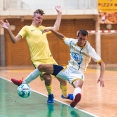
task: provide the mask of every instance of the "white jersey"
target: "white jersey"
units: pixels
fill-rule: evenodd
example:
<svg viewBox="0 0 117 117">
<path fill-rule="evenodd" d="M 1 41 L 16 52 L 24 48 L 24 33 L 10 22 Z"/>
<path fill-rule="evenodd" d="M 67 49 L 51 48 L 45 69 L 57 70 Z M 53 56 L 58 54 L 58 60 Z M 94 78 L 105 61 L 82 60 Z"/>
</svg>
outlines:
<svg viewBox="0 0 117 117">
<path fill-rule="evenodd" d="M 86 71 L 88 65 L 91 59 L 91 58 L 96 62 L 100 62 L 101 60 L 100 56 L 95 52 L 94 48 L 90 45 L 88 41 L 86 41 L 86 43 L 84 47 L 79 47 L 77 44 L 78 40 L 77 39 L 69 38 L 65 38 L 64 41 L 64 43 L 68 45 L 70 48 L 70 59 L 68 63 L 68 67 L 69 66 L 75 69 L 83 71 Z"/>
</svg>

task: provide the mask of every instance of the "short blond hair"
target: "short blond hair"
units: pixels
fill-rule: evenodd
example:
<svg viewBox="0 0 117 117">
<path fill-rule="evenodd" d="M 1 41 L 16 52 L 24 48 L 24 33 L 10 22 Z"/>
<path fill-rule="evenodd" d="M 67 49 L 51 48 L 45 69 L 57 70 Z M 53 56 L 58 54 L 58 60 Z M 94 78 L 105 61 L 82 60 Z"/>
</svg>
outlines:
<svg viewBox="0 0 117 117">
<path fill-rule="evenodd" d="M 41 14 L 41 15 L 45 14 L 43 10 L 41 9 L 36 9 L 38 10 L 34 11 L 33 16 L 35 16 L 35 14 Z"/>
</svg>

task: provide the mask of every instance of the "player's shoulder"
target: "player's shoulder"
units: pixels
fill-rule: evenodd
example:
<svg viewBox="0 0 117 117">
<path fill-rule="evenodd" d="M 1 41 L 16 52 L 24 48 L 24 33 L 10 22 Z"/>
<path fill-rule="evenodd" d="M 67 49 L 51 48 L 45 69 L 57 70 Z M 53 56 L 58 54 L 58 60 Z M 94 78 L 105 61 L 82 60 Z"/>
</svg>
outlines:
<svg viewBox="0 0 117 117">
<path fill-rule="evenodd" d="M 91 47 L 90 43 L 87 41 L 86 42 L 85 48 L 86 47 Z"/>
<path fill-rule="evenodd" d="M 76 39 L 72 38 L 65 37 L 65 40 L 74 41 L 74 42 L 77 41 Z"/>
<path fill-rule="evenodd" d="M 25 29 L 28 29 L 32 27 L 28 25 L 26 25 L 22 27 Z"/>
<path fill-rule="evenodd" d="M 64 40 L 64 41 L 67 45 L 71 45 L 71 46 L 76 44 L 77 42 L 77 40 L 72 38 L 65 37 Z"/>
<path fill-rule="evenodd" d="M 86 41 L 85 49 L 86 47 L 89 51 L 90 50 L 94 49 L 88 41 Z"/>
<path fill-rule="evenodd" d="M 23 27 L 31 27 L 31 25 L 26 25 Z"/>
</svg>

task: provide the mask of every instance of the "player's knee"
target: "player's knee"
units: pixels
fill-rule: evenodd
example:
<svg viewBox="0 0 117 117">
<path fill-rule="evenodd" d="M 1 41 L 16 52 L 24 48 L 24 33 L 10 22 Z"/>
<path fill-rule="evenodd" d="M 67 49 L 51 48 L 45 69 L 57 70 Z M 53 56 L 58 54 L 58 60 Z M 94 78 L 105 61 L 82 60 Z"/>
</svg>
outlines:
<svg viewBox="0 0 117 117">
<path fill-rule="evenodd" d="M 83 81 L 81 80 L 75 80 L 73 83 L 73 85 L 75 88 L 78 87 L 82 88 L 83 84 Z"/>
<path fill-rule="evenodd" d="M 78 87 L 82 88 L 82 84 L 78 84 L 78 85 L 75 86 Z"/>
<path fill-rule="evenodd" d="M 42 76 L 46 82 L 48 82 L 52 80 L 52 78 L 50 74 L 44 73 Z"/>
<path fill-rule="evenodd" d="M 67 86 L 67 81 L 61 81 L 60 84 L 65 86 L 66 84 Z"/>
<path fill-rule="evenodd" d="M 82 88 L 82 85 L 81 84 L 78 84 L 74 85 L 74 88 L 78 88 L 76 87 Z"/>
<path fill-rule="evenodd" d="M 38 70 L 42 72 L 44 68 L 44 64 L 40 64 L 38 67 Z"/>
</svg>

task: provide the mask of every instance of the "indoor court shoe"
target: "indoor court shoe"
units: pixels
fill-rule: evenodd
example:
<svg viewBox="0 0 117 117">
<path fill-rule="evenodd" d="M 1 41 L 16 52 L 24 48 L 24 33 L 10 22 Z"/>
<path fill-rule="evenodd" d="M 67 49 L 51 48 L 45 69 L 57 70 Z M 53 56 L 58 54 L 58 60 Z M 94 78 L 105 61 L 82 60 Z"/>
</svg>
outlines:
<svg viewBox="0 0 117 117">
<path fill-rule="evenodd" d="M 13 78 L 11 78 L 11 80 L 14 84 L 18 86 L 21 85 L 23 80 L 17 80 Z"/>
<path fill-rule="evenodd" d="M 65 98 L 62 94 L 61 97 L 61 98 L 66 99 L 74 100 L 73 99 L 73 94 L 68 94 L 67 98 L 66 96 Z"/>
<path fill-rule="evenodd" d="M 47 103 L 52 104 L 54 103 L 54 95 L 53 94 L 49 94 L 48 97 Z"/>
<path fill-rule="evenodd" d="M 70 105 L 71 107 L 75 107 L 77 104 L 81 99 L 81 94 L 79 92 L 75 97 L 71 104 Z"/>
</svg>

